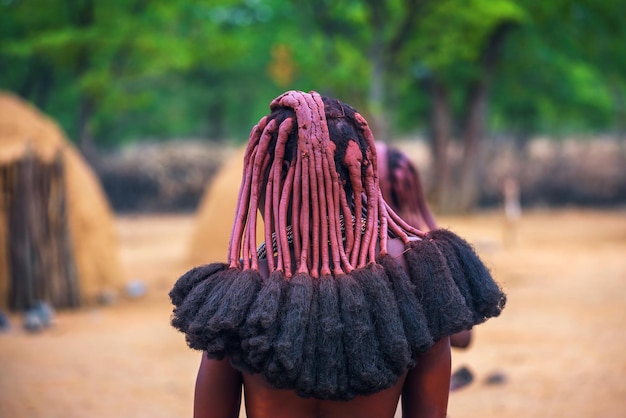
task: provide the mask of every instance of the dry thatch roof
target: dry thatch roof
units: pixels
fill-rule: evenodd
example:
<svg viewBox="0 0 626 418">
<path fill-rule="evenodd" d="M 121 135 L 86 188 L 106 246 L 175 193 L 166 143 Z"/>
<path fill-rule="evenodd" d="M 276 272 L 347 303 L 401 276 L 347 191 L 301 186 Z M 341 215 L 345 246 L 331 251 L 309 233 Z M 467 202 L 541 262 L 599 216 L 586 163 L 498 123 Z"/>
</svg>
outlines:
<svg viewBox="0 0 626 418">
<path fill-rule="evenodd" d="M 225 161 L 218 173 L 207 187 L 197 210 L 194 232 L 190 243 L 189 262 L 194 265 L 204 264 L 214 261 L 226 261 L 228 246 L 235 214 L 238 194 L 243 171 L 243 163 L 245 147 L 237 150 L 231 154 L 230 158 Z M 257 242 L 261 242 L 263 238 L 262 230 L 257 232 Z"/>
</svg>

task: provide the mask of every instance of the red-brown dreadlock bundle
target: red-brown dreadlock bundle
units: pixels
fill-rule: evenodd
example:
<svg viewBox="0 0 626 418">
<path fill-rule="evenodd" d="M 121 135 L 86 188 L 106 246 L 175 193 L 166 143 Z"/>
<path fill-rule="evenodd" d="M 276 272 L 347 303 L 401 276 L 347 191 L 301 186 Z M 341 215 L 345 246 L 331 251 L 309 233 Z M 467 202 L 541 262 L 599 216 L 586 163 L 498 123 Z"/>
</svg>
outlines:
<svg viewBox="0 0 626 418">
<path fill-rule="evenodd" d="M 470 327 L 500 313 L 506 298 L 470 245 L 449 231 L 437 230 L 425 233 L 409 225 L 389 207 L 382 197 L 378 182 L 376 147 L 366 120 L 348 105 L 312 92 L 288 91 L 270 103 L 271 114 L 261 119 L 252 131 L 244 159 L 244 170 L 226 263 L 216 263 L 191 269 L 177 281 L 169 295 L 175 307 L 171 324 L 185 334 L 189 347 L 205 351 L 210 358 L 228 357 L 235 367 L 247 373 L 260 373 L 275 387 L 296 390 L 299 395 L 327 399 L 344 400 L 389 388 L 413 364 L 416 354 L 425 351 L 438 339 Z M 386 251 L 389 238 L 399 238 L 405 246 L 408 272 Z M 264 214 L 264 244 L 255 243 L 257 210 Z"/>
</svg>

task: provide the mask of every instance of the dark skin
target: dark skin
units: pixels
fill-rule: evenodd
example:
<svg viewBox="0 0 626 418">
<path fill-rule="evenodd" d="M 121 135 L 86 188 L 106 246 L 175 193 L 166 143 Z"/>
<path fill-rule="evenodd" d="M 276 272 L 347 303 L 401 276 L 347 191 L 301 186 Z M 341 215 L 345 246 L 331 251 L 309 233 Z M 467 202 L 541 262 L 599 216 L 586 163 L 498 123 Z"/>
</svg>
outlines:
<svg viewBox="0 0 626 418">
<path fill-rule="evenodd" d="M 196 382 L 194 406 L 194 418 L 235 418 L 239 416 L 242 388 L 245 394 L 246 413 L 249 418 L 350 418 L 393 418 L 400 398 L 402 395 L 402 417 L 407 418 L 442 418 L 446 416 L 451 369 L 450 339 L 446 337 L 438 341 L 427 351 L 417 357 L 417 365 L 402 376 L 394 386 L 369 396 L 359 396 L 349 401 L 330 401 L 299 397 L 294 391 L 274 389 L 259 375 L 244 374 L 232 368 L 227 358 L 221 361 L 210 359 L 203 354 Z M 388 251 L 405 265 L 403 254 L 404 246 L 400 241 L 394 240 L 389 242 Z M 267 275 L 266 266 L 259 265 L 262 275 Z"/>
<path fill-rule="evenodd" d="M 386 203 L 379 187 L 374 137 L 365 119 L 350 106 L 312 92 L 287 91 L 270 103 L 271 114 L 262 118 L 252 130 L 244 159 L 244 168 L 226 264 L 216 262 L 182 276 L 170 294 L 175 307 L 172 325 L 186 333 L 190 348 L 208 350 L 201 362 L 196 385 L 194 413 L 197 418 L 220 418 L 239 417 L 243 393 L 248 418 L 290 417 L 315 418 L 353 417 L 393 418 L 402 398 L 402 417 L 445 418 L 450 387 L 451 333 L 475 322 L 477 315 L 497 316 L 505 301 L 467 242 L 446 230 L 426 232 L 412 226 Z M 221 360 L 209 359 L 226 353 L 239 361 L 238 368 L 265 372 L 249 375 L 233 368 L 228 358 Z M 268 215 L 263 221 L 264 245 L 259 249 L 255 235 L 260 231 L 257 213 Z M 446 272 L 447 258 L 458 260 L 465 267 Z M 299 397 L 297 393 L 312 393 L 322 398 L 345 399 L 336 401 Z M 400 267 L 387 259 L 396 257 Z M 415 245 L 410 240 L 429 240 Z M 291 286 L 280 281 L 294 279 Z M 415 363 L 406 357 L 413 352 Z M 467 346 L 469 340 L 454 343 Z M 370 395 L 372 389 L 386 388 Z M 473 304 L 464 304 L 462 296 Z M 385 266 L 375 266 L 378 259 Z M 408 275 L 397 272 L 402 267 Z M 350 399 L 354 393 L 364 394 Z"/>
<path fill-rule="evenodd" d="M 317 418 L 321 417 L 334 418 L 378 418 L 393 417 L 399 400 L 402 394 L 402 417 L 407 418 L 425 418 L 446 417 L 450 370 L 450 347 L 448 338 L 440 339 L 430 350 L 418 356 L 418 365 L 401 377 L 395 385 L 390 388 L 369 396 L 359 396 L 350 401 L 328 401 L 299 397 L 294 391 L 273 389 L 260 375 L 243 374 L 232 368 L 228 360 L 211 360 L 203 354 L 196 383 L 194 406 L 194 418 L 235 418 L 239 417 L 242 385 L 245 392 L 246 413 L 248 418 Z"/>
<path fill-rule="evenodd" d="M 457 348 L 464 348 L 462 349 L 468 348 L 471 342 L 472 338 L 472 330 L 465 330 L 451 336 L 450 338 L 451 346 Z"/>
<path fill-rule="evenodd" d="M 233 231 L 229 259 L 232 267 L 239 267 L 242 240 L 244 270 L 249 265 L 267 279 L 269 270 L 308 274 L 313 278 L 332 273 L 341 274 L 343 268 L 361 268 L 375 258 L 377 242 L 381 251 L 386 251 L 407 268 L 404 253 L 409 236 L 398 223 L 405 221 L 388 216 L 384 210 L 379 212 L 379 192 L 375 174 L 376 165 L 371 160 L 374 139 L 366 121 L 351 109 L 330 101 L 323 105 L 320 95 L 289 91 L 273 101 L 271 107 L 284 106 L 294 109 L 298 124 L 298 152 L 302 153 L 288 165 L 283 159 L 294 119 L 286 118 L 281 122 L 262 120 L 251 134 L 251 153 L 244 173 L 239 206 L 249 209 L 251 223 L 246 223 L 247 211 L 238 210 Z M 239 414 L 243 387 L 247 417 L 252 418 L 346 418 L 392 418 L 402 397 L 403 417 L 445 418 L 450 382 L 450 337 L 443 337 L 427 351 L 417 355 L 415 367 L 407 371 L 389 388 L 367 396 L 358 396 L 348 401 L 333 401 L 299 397 L 295 391 L 274 389 L 260 374 L 252 375 L 234 370 L 227 359 L 217 361 L 203 355 L 196 383 L 194 414 L 195 418 L 236 418 Z M 336 168 L 331 164 L 336 146 L 321 120 L 326 104 L 338 114 L 332 117 L 347 119 L 332 127 L 339 129 L 336 134 L 350 139 L 349 130 L 356 138 L 348 140 L 342 162 L 349 188 L 337 190 L 338 178 L 332 176 Z M 248 254 L 257 248 L 250 236 L 256 231 L 256 211 L 272 216 L 272 222 L 265 222 L 265 241 L 270 242 L 272 230 L 278 236 L 276 259 L 249 260 Z M 338 243 L 340 212 L 361 214 L 363 208 L 369 217 L 362 231 L 354 223 L 350 254 L 342 254 L 350 262 L 340 261 L 343 244 Z M 288 224 L 301 232 L 302 240 L 294 238 L 293 247 L 289 245 L 285 231 Z M 267 157 L 268 147 L 274 135 L 276 140 L 272 165 Z M 298 189 L 300 183 L 303 189 L 300 198 L 288 197 L 290 188 Z M 404 240 L 385 241 L 389 235 L 387 227 Z M 352 209 L 348 203 L 350 194 L 357 196 Z M 298 214 L 294 220 L 303 224 L 293 225 L 290 216 L 294 213 Z M 289 186 L 280 191 L 281 177 Z M 376 226 L 376 219 L 381 219 L 381 233 Z M 348 227 L 345 231 L 346 244 L 350 239 Z M 334 197 L 323 203 L 323 195 Z M 251 232 L 244 238 L 244 227 Z M 327 248 L 321 239 L 330 241 Z M 424 236 L 412 232 L 411 237 Z M 334 227 L 334 233 L 327 232 Z"/>
<path fill-rule="evenodd" d="M 220 361 L 210 359 L 203 353 L 201 362 L 197 377 L 194 398 L 194 417 L 217 418 L 238 418 L 241 399 L 242 382 L 242 375 L 231 367 L 228 358 Z"/>
</svg>

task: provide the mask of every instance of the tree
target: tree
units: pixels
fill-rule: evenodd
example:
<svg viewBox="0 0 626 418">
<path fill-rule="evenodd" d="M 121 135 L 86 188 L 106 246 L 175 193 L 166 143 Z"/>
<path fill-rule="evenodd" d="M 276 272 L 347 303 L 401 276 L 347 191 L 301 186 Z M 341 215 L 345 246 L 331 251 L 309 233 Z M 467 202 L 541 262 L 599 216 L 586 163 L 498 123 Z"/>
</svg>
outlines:
<svg viewBox="0 0 626 418">
<path fill-rule="evenodd" d="M 62 89 L 75 91 L 78 103 L 77 132 L 81 149 L 89 155 L 94 149 L 94 116 L 108 106 L 127 106 L 134 101 L 120 94 L 132 80 L 159 75 L 176 68 L 184 68 L 190 59 L 183 54 L 176 54 L 178 38 L 171 36 L 172 4 L 164 1 L 150 2 L 150 8 L 145 1 L 110 1 L 106 2 L 94 0 L 67 1 L 59 0 L 34 0 L 30 2 L 4 2 L 2 14 L 12 28 L 5 35 L 0 52 L 9 59 L 19 59 L 25 62 L 43 62 L 54 70 L 51 83 L 45 87 L 49 90 L 54 89 L 57 84 L 63 84 Z M 43 71 L 38 71 L 35 77 L 23 79 L 21 93 L 27 97 Z M 34 97 L 47 97 L 45 92 Z M 45 103 L 37 103 L 45 108 Z"/>
<path fill-rule="evenodd" d="M 510 46 L 504 52 L 503 66 L 496 82 L 494 94 L 497 106 L 494 110 L 494 123 L 499 130 L 505 122 L 523 137 L 530 132 L 541 132 L 553 134 L 623 131 L 624 124 L 623 101 L 626 94 L 624 74 L 626 74 L 626 46 L 621 40 L 626 34 L 620 18 L 615 12 L 626 5 L 623 1 L 576 1 L 557 0 L 552 2 L 528 1 L 525 5 L 528 15 L 533 16 L 512 35 Z"/>
<path fill-rule="evenodd" d="M 262 19 L 254 5 L 248 6 L 226 1 L 208 4 L 158 0 L 149 2 L 142 0 L 127 1 L 117 0 L 110 1 L 88 0 L 73 1 L 53 0 L 34 0 L 30 2 L 6 2 L 1 5 L 3 19 L 7 24 L 0 50 L 1 55 L 12 61 L 21 60 L 26 68 L 33 63 L 44 63 L 33 67 L 33 74 L 25 77 L 15 73 L 15 79 L 8 82 L 11 86 L 24 85 L 18 92 L 46 109 L 44 100 L 55 87 L 62 92 L 73 90 L 78 111 L 76 135 L 82 150 L 87 154 L 95 148 L 94 135 L 102 135 L 103 131 L 137 110 L 173 113 L 167 107 L 170 84 L 178 84 L 177 99 L 192 100 L 191 86 L 204 83 L 202 89 L 210 91 L 211 86 L 223 84 L 242 85 L 233 82 L 237 74 L 246 74 L 243 78 L 252 79 L 251 65 L 258 64 L 258 60 L 251 60 L 249 53 L 257 44 L 257 38 L 250 30 L 255 19 Z M 39 86 L 47 68 L 52 68 L 51 81 L 43 91 Z M 214 101 L 203 101 L 208 109 L 216 109 L 216 103 L 223 105 L 227 101 L 209 94 L 204 97 L 216 97 Z M 214 127 L 219 125 L 212 116 L 214 112 L 206 111 L 205 116 Z M 159 118 L 155 118 L 152 123 L 159 126 Z M 142 123 L 135 118 L 128 123 Z M 166 117 L 169 122 L 175 125 L 176 121 Z"/>
<path fill-rule="evenodd" d="M 488 130 L 513 132 L 520 139 L 531 133 L 612 129 L 625 130 L 626 53 L 625 30 L 618 13 L 624 0 L 539 1 L 491 0 L 336 0 L 296 1 L 274 0 L 216 0 L 208 2 L 124 0 L 32 0 L 0 2 L 0 87 L 16 91 L 59 120 L 72 138 L 77 138 L 86 152 L 94 146 L 114 146 L 140 138 L 167 138 L 193 135 L 215 139 L 246 137 L 249 127 L 267 112 L 267 103 L 286 89 L 316 90 L 351 103 L 366 115 L 378 139 L 386 140 L 407 131 L 428 130 L 434 162 L 434 194 L 439 211 L 470 210 L 476 203 L 480 184 L 481 150 Z M 449 161 L 449 146 L 458 139 L 463 147 L 462 162 Z"/>
<path fill-rule="evenodd" d="M 437 192 L 441 209 L 450 209 L 452 204 L 464 211 L 475 204 L 477 192 L 477 168 L 481 140 L 485 130 L 488 98 L 492 80 L 504 41 L 512 28 L 524 18 L 524 12 L 510 0 L 446 0 L 437 2 L 413 0 L 382 2 L 366 0 L 362 1 L 317 2 L 302 15 L 315 23 L 314 30 L 333 42 L 325 45 L 327 51 L 334 51 L 333 46 L 340 45 L 344 51 L 349 48 L 357 58 L 350 62 L 343 61 L 340 66 L 367 69 L 368 78 L 367 110 L 377 139 L 390 139 L 389 121 L 393 119 L 393 110 L 389 105 L 387 92 L 393 90 L 399 79 L 409 78 L 413 68 L 421 67 L 422 84 L 426 86 L 432 109 L 430 120 Z M 463 137 L 464 153 L 461 170 L 456 181 L 449 181 L 451 173 L 447 155 L 448 143 L 452 134 L 454 110 L 464 119 Z M 465 102 L 459 110 L 453 109 L 448 95 L 465 95 Z M 404 94 L 418 96 L 421 92 L 412 91 Z M 449 202 L 448 196 L 457 196 L 457 201 Z M 459 185 L 453 191 L 451 185 Z"/>
<path fill-rule="evenodd" d="M 430 98 L 430 108 L 429 129 L 434 166 L 434 205 L 441 211 L 467 211 L 475 205 L 478 193 L 478 167 L 481 143 L 485 133 L 490 90 L 505 41 L 512 29 L 525 19 L 525 13 L 513 1 L 505 0 L 492 1 L 482 0 L 445 0 L 428 4 L 421 14 L 413 40 L 405 47 L 400 58 L 405 67 L 418 67 L 422 85 Z M 448 144 L 458 128 L 463 148 L 461 168 L 454 173 L 448 159 Z"/>
</svg>

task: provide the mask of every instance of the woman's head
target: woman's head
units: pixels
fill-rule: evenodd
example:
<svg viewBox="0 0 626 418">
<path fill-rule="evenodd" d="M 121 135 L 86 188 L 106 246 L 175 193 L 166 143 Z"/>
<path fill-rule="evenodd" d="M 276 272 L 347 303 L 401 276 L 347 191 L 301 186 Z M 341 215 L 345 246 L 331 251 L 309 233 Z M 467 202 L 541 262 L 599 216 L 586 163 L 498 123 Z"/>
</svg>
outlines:
<svg viewBox="0 0 626 418">
<path fill-rule="evenodd" d="M 469 244 L 449 231 L 437 230 L 426 234 L 407 225 L 383 200 L 377 177 L 376 145 L 364 118 L 347 105 L 312 92 L 289 91 L 271 102 L 271 114 L 261 119 L 250 134 L 229 253 L 229 263 L 214 263 L 193 269 L 178 280 L 169 295 L 176 306 L 171 324 L 185 333 L 189 347 L 205 351 L 210 358 L 227 358 L 242 372 L 260 373 L 275 388 L 296 390 L 299 396 L 322 399 L 347 400 L 391 387 L 415 362 L 416 355 L 428 349 L 436 340 L 472 326 L 500 313 L 505 297 Z M 269 274 L 263 275 L 259 270 L 256 241 L 258 205 L 265 207 L 263 225 Z M 403 258 L 406 269 L 387 250 L 387 237 L 396 236 L 404 240 Z M 425 239 L 410 241 L 409 234 Z"/>
<path fill-rule="evenodd" d="M 437 227 L 435 220 L 428 206 L 418 170 L 407 155 L 399 149 L 380 142 L 376 144 L 378 159 L 380 189 L 385 200 L 402 218 L 415 227 L 424 230 L 431 230 Z"/>
<path fill-rule="evenodd" d="M 391 228 L 396 235 L 407 238 L 402 221 L 388 213 L 388 208 L 382 199 L 378 185 L 376 147 L 372 133 L 365 119 L 352 107 L 335 99 L 324 97 L 315 92 L 288 91 L 271 102 L 269 115 L 262 118 L 252 130 L 244 159 L 244 169 L 229 252 L 229 262 L 232 267 L 239 267 L 242 258 L 244 268 L 257 268 L 256 223 L 257 209 L 264 213 L 265 240 L 267 251 L 273 250 L 274 257 L 267 256 L 269 271 L 283 271 L 288 277 L 294 272 L 308 273 L 315 277 L 326 274 L 347 272 L 375 261 L 376 242 L 381 239 L 381 251 L 386 251 L 387 227 Z"/>
<path fill-rule="evenodd" d="M 353 107 L 338 100 L 320 95 L 315 92 L 308 93 L 298 92 L 287 92 L 272 102 L 270 106 L 271 113 L 263 118 L 255 128 L 261 130 L 266 128 L 269 122 L 274 121 L 273 125 L 269 131 L 268 160 L 265 174 L 262 179 L 262 184 L 267 182 L 269 171 L 274 161 L 279 130 L 277 129 L 287 118 L 297 122 L 296 108 L 300 110 L 300 114 L 303 118 L 307 117 L 307 110 L 299 109 L 300 105 L 291 100 L 283 99 L 286 94 L 297 96 L 302 100 L 307 96 L 314 99 L 312 114 L 313 120 L 301 122 L 300 127 L 304 131 L 300 133 L 306 135 L 307 129 L 318 131 L 311 133 L 317 139 L 322 139 L 321 135 L 325 135 L 332 145 L 324 140 L 320 145 L 326 152 L 326 143 L 331 147 L 330 153 L 334 154 L 334 161 L 338 176 L 346 189 L 347 196 L 351 198 L 353 192 L 351 188 L 349 168 L 350 157 L 358 156 L 365 165 L 370 164 L 371 154 L 367 154 L 369 146 L 361 128 L 355 117 L 356 111 Z M 298 141 L 299 135 L 299 127 L 294 122 L 289 123 L 290 130 L 287 135 L 281 171 L 283 181 L 286 177 L 291 162 L 295 160 L 298 149 L 306 152 Z M 301 106 L 309 106 L 312 104 L 303 102 Z M 253 128 L 251 139 L 255 132 Z M 348 153 L 348 161 L 345 160 Z"/>
</svg>

